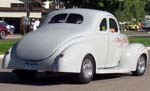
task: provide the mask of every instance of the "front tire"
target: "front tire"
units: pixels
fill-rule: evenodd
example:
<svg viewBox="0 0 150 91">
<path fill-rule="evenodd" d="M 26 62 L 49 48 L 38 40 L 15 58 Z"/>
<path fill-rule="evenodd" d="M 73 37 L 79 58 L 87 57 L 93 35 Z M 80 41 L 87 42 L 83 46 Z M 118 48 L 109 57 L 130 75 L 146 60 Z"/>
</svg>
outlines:
<svg viewBox="0 0 150 91">
<path fill-rule="evenodd" d="M 6 35 L 7 34 L 3 31 L 1 31 L 0 34 L 0 39 L 5 39 Z"/>
<path fill-rule="evenodd" d="M 88 83 L 92 80 L 95 73 L 95 67 L 93 58 L 89 55 L 85 56 L 85 58 L 83 60 L 81 68 L 81 73 L 80 71 L 79 77 L 80 83 L 84 84 Z"/>
<path fill-rule="evenodd" d="M 146 59 L 144 55 L 143 55 L 139 57 L 137 64 L 136 71 L 134 71 L 131 73 L 135 76 L 140 76 L 144 75 L 146 68 Z"/>
<path fill-rule="evenodd" d="M 18 70 L 13 70 L 13 71 L 17 76 L 20 80 L 25 80 L 23 81 L 27 80 L 25 81 L 30 81 L 34 80 L 35 77 L 37 72 L 36 70 L 22 70 L 16 69 Z"/>
</svg>

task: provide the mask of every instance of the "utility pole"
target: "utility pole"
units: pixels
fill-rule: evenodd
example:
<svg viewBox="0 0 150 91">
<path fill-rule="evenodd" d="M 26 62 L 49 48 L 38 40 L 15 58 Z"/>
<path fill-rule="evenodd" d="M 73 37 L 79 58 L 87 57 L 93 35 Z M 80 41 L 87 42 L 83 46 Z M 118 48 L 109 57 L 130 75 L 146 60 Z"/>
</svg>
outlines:
<svg viewBox="0 0 150 91">
<path fill-rule="evenodd" d="M 29 27 L 30 21 L 29 16 L 30 18 L 30 9 L 29 0 L 26 0 L 26 22 L 27 22 L 26 26 L 26 30 L 23 31 L 28 32 L 29 32 Z"/>
<path fill-rule="evenodd" d="M 29 0 L 26 0 L 26 10 L 27 14 L 26 17 L 29 18 L 30 14 L 29 4 Z"/>
<path fill-rule="evenodd" d="M 60 4 L 59 6 L 60 2 L 61 1 L 57 0 L 57 7 L 59 10 L 60 6 Z"/>
</svg>

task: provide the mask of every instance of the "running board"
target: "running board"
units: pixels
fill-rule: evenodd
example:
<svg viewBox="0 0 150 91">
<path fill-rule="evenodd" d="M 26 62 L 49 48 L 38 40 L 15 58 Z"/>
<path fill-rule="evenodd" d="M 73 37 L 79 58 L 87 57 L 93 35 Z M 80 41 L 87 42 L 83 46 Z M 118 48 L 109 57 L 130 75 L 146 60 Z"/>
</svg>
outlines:
<svg viewBox="0 0 150 91">
<path fill-rule="evenodd" d="M 116 67 L 115 68 L 111 68 L 103 69 L 97 69 L 96 72 L 97 74 L 101 74 L 114 73 L 127 73 L 131 72 L 131 69 L 124 68 Z"/>
</svg>

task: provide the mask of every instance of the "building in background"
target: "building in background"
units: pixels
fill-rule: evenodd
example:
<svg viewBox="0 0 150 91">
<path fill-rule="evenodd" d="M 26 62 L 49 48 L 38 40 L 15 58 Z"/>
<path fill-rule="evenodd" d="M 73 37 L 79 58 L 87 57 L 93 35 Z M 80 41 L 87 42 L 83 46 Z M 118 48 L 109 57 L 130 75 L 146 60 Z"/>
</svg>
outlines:
<svg viewBox="0 0 150 91">
<path fill-rule="evenodd" d="M 65 5 L 63 1 L 59 0 L 42 0 L 44 3 L 43 7 L 45 7 L 47 9 L 64 9 L 65 7 Z M 66 0 L 66 1 L 67 1 L 68 0 Z"/>
<path fill-rule="evenodd" d="M 16 28 L 16 33 L 20 33 L 21 31 L 21 24 L 22 20 L 24 17 L 29 18 L 29 21 L 34 18 L 40 18 L 38 19 L 42 18 L 42 14 L 45 13 L 46 13 L 46 9 L 43 7 L 44 3 L 40 0 L 0 0 L 0 20 L 4 20 L 5 21 L 9 24 L 14 25 Z"/>
</svg>

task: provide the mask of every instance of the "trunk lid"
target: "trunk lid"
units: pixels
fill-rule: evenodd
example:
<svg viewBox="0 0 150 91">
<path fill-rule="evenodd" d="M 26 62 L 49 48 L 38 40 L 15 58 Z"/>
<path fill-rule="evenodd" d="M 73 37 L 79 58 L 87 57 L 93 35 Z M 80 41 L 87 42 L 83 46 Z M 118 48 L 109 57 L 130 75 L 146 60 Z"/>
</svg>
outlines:
<svg viewBox="0 0 150 91">
<path fill-rule="evenodd" d="M 58 48 L 60 48 L 63 43 L 66 43 L 64 42 L 73 38 L 73 36 L 78 36 L 76 35 L 80 33 L 80 30 L 76 28 L 70 27 L 65 27 L 64 29 L 64 26 L 50 26 L 52 27 L 44 26 L 46 27 L 42 27 L 38 30 L 34 32 L 32 32 L 23 37 L 19 42 L 16 48 L 16 55 L 20 58 L 26 60 L 42 60 L 47 58 L 53 54 Z"/>
</svg>

